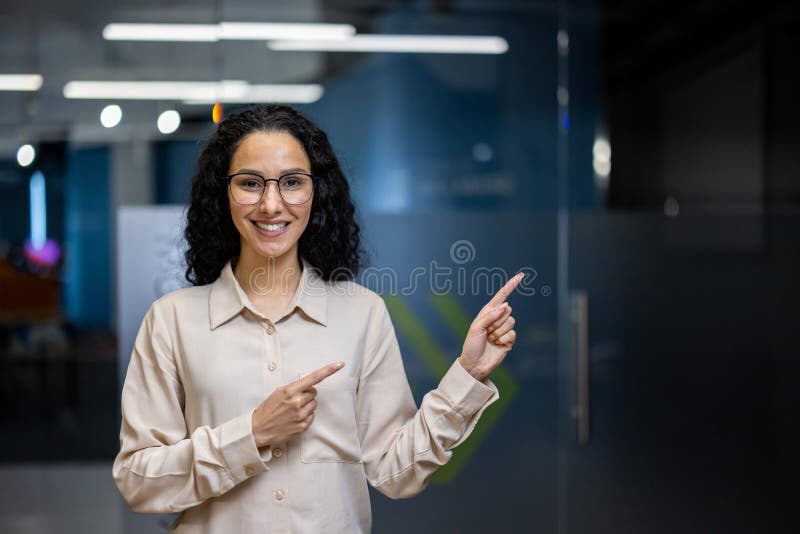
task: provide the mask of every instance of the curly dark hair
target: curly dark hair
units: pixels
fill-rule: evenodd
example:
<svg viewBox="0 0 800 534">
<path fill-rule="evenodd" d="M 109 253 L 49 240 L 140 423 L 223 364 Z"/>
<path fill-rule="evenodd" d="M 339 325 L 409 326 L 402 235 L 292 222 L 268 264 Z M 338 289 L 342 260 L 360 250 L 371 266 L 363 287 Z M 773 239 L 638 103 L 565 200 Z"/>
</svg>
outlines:
<svg viewBox="0 0 800 534">
<path fill-rule="evenodd" d="M 298 140 L 303 147 L 311 163 L 311 173 L 316 177 L 313 201 L 308 225 L 298 243 L 299 254 L 318 270 L 323 279 L 353 279 L 366 262 L 366 255 L 361 246 L 360 229 L 355 216 L 355 207 L 349 194 L 349 185 L 325 133 L 308 119 L 292 107 L 276 104 L 264 104 L 253 106 L 230 115 L 220 122 L 206 142 L 199 156 L 197 170 L 193 177 L 184 236 L 189 246 L 185 255 L 187 266 L 185 277 L 194 286 L 215 282 L 227 262 L 239 257 L 240 251 L 240 235 L 232 220 L 227 195 L 227 182 L 221 178 L 226 176 L 232 156 L 244 137 L 256 131 L 288 133 Z"/>
</svg>

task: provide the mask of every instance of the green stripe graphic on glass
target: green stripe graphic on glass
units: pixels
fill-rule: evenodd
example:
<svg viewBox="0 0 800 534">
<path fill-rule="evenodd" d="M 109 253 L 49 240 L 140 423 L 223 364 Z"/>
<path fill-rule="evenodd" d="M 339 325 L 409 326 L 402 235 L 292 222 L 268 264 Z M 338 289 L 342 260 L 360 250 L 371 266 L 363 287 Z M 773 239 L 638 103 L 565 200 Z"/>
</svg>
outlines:
<svg viewBox="0 0 800 534">
<path fill-rule="evenodd" d="M 489 376 L 501 393 L 500 399 L 485 410 L 469 438 L 456 448 L 450 461 L 439 469 L 432 479 L 434 483 L 445 484 L 454 479 L 504 412 L 514 397 L 517 391 L 516 383 L 508 370 L 502 364 Z M 382 295 L 393 321 L 397 328 L 406 339 L 430 373 L 439 379 L 443 377 L 458 354 L 450 355 L 440 347 L 402 298 L 390 295 Z M 448 295 L 430 295 L 428 300 L 440 315 L 459 344 L 459 348 L 465 337 L 471 323 L 470 319 L 454 298 Z"/>
</svg>

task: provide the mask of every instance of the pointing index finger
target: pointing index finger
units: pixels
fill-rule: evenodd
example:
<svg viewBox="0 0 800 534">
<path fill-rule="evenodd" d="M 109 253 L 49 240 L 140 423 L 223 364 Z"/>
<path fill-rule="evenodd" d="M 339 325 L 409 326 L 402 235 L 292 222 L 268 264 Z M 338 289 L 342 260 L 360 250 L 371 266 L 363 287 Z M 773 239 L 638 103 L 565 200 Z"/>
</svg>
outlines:
<svg viewBox="0 0 800 534">
<path fill-rule="evenodd" d="M 517 287 L 524 277 L 524 273 L 520 272 L 509 280 L 492 298 L 487 305 L 488 308 L 492 308 L 501 305 L 506 299 Z"/>
<path fill-rule="evenodd" d="M 296 381 L 298 389 L 305 390 L 317 384 L 331 375 L 337 372 L 344 367 L 344 362 L 339 362 L 331 363 L 308 374 Z"/>
</svg>

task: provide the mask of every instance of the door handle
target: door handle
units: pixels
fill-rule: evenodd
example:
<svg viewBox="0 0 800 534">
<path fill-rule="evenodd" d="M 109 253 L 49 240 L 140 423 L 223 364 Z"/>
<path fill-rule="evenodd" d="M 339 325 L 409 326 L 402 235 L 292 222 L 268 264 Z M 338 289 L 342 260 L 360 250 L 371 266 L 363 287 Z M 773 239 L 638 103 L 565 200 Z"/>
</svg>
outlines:
<svg viewBox="0 0 800 534">
<path fill-rule="evenodd" d="M 580 445 L 588 444 L 590 436 L 589 418 L 590 410 L 589 384 L 590 380 L 589 365 L 589 335 L 588 312 L 588 294 L 584 291 L 574 291 L 571 295 L 571 315 L 573 331 L 573 341 L 574 375 L 575 381 L 573 407 L 572 413 L 576 422 L 577 438 Z"/>
</svg>

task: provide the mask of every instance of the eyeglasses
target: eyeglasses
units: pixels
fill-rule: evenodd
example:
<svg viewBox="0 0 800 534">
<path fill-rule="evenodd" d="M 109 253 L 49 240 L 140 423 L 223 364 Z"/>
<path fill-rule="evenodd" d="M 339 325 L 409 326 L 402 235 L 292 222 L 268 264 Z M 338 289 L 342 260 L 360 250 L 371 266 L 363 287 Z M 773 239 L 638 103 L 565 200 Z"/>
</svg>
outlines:
<svg viewBox="0 0 800 534">
<path fill-rule="evenodd" d="M 288 204 L 295 205 L 303 204 L 311 198 L 314 189 L 313 184 L 315 177 L 307 173 L 294 172 L 281 176 L 277 179 L 266 179 L 258 174 L 248 173 L 238 173 L 224 177 L 229 183 L 229 189 L 234 200 L 239 204 L 248 205 L 258 204 L 264 195 L 268 182 L 275 181 L 282 199 Z"/>
</svg>

